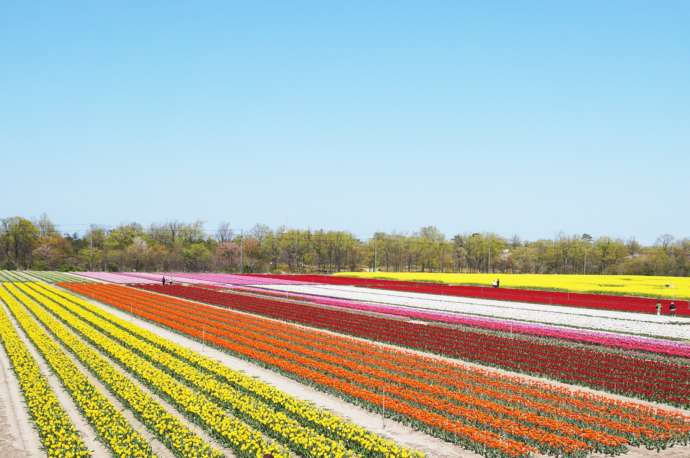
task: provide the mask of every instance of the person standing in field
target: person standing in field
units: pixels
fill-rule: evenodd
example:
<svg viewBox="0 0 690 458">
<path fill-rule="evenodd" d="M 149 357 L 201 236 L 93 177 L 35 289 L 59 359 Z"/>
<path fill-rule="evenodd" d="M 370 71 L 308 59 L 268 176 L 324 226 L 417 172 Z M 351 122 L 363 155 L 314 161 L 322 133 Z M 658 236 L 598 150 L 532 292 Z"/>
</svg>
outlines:
<svg viewBox="0 0 690 458">
<path fill-rule="evenodd" d="M 675 302 L 671 302 L 669 306 L 669 311 L 671 316 L 675 316 L 676 314 L 676 306 Z"/>
<path fill-rule="evenodd" d="M 162 285 L 165 286 L 166 282 L 166 280 L 164 276 L 162 278 Z"/>
<path fill-rule="evenodd" d="M 662 306 L 660 302 L 657 302 L 656 307 L 656 313 L 659 317 L 661 314 L 661 310 Z"/>
</svg>

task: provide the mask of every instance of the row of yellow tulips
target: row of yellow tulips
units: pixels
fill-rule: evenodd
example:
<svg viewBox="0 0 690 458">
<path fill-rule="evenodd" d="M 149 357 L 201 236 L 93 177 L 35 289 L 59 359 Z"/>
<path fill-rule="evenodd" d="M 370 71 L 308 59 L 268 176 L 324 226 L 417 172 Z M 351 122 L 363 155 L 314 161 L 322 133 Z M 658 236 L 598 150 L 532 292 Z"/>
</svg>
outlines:
<svg viewBox="0 0 690 458">
<path fill-rule="evenodd" d="M 237 387 L 283 410 L 304 424 L 311 425 L 326 435 L 335 439 L 344 441 L 347 445 L 356 449 L 363 455 L 393 457 L 404 457 L 421 456 L 421 453 L 405 449 L 392 441 L 377 435 L 359 426 L 340 417 L 287 394 L 263 382 L 231 369 L 217 361 L 199 354 L 158 335 L 119 318 L 91 303 L 53 287 L 33 283 L 32 287 L 55 300 L 59 298 L 64 299 L 102 318 L 144 341 L 154 345 L 158 349 L 186 361 L 203 370 L 205 374 L 211 374 L 217 381 Z M 154 352 L 152 348 L 146 348 L 148 353 Z M 112 326 L 107 328 L 112 336 Z"/>
<path fill-rule="evenodd" d="M 288 456 L 289 452 L 283 447 L 264 438 L 262 433 L 227 413 L 223 407 L 206 396 L 189 388 L 129 349 L 90 327 L 48 299 L 44 298 L 38 302 L 52 312 L 71 328 L 104 353 L 118 362 L 146 385 L 178 407 L 184 413 L 207 428 L 226 444 L 233 448 L 237 455 L 251 457 L 271 455 L 275 458 Z"/>
<path fill-rule="evenodd" d="M 212 447 L 175 416 L 164 408 L 155 398 L 144 391 L 98 352 L 92 349 L 57 320 L 30 300 L 21 292 L 11 286 L 7 286 L 25 305 L 71 352 L 103 382 L 114 395 L 130 408 L 140 421 L 151 431 L 172 451 L 178 456 L 206 458 L 216 458 L 224 455 Z M 23 285 L 19 285 L 19 290 L 27 291 Z"/>
<path fill-rule="evenodd" d="M 17 333 L 0 300 L 0 339 L 9 358 L 28 408 L 29 413 L 32 418 L 37 430 L 43 447 L 48 457 L 87 457 L 91 455 L 70 419 L 58 400 L 28 349 Z"/>
<path fill-rule="evenodd" d="M 16 288 L 9 283 L 6 290 L 0 288 L 0 296 L 7 305 L 20 326 L 59 378 L 72 397 L 75 403 L 106 445 L 110 448 L 115 456 L 122 457 L 148 457 L 155 456 L 146 440 L 136 431 L 113 404 L 94 386 L 69 357 L 32 318 L 19 302 L 6 291 L 17 292 Z"/>
<path fill-rule="evenodd" d="M 201 392 L 230 410 L 235 415 L 262 429 L 266 433 L 287 444 L 296 452 L 303 456 L 318 457 L 347 457 L 358 456 L 355 452 L 348 450 L 343 443 L 325 437 L 317 431 L 302 425 L 292 418 L 261 401 L 240 391 L 185 362 L 128 333 L 105 320 L 59 297 L 42 296 L 29 288 L 24 286 L 29 294 L 33 293 L 35 299 L 42 302 L 54 313 L 65 321 L 73 319 L 75 315 L 94 329 L 105 334 L 146 358 L 160 368 L 192 388 Z M 46 298 L 54 300 L 53 305 Z M 63 306 L 61 310 L 56 304 Z"/>
</svg>

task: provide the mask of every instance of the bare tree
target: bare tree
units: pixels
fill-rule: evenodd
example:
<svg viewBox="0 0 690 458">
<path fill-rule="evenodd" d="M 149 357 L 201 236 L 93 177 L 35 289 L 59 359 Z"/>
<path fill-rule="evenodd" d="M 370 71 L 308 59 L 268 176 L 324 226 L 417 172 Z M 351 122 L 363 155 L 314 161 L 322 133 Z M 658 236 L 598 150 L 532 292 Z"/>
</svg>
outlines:
<svg viewBox="0 0 690 458">
<path fill-rule="evenodd" d="M 233 239 L 234 233 L 229 222 L 221 222 L 219 225 L 215 235 L 217 241 L 221 244 L 231 241 Z"/>
</svg>

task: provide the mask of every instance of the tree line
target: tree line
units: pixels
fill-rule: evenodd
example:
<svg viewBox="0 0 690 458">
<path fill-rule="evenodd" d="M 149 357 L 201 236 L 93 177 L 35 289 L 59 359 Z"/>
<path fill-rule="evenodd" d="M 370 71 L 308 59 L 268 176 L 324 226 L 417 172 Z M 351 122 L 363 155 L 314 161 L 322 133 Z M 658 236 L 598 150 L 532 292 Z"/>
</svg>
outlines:
<svg viewBox="0 0 690 458">
<path fill-rule="evenodd" d="M 94 225 L 82 234 L 61 233 L 47 215 L 34 220 L 18 216 L 0 219 L 0 266 L 4 269 L 126 271 L 184 271 L 325 273 L 362 270 L 432 272 L 469 272 L 660 275 L 690 276 L 690 238 L 676 239 L 669 235 L 661 235 L 653 245 L 644 246 L 635 240 L 624 240 L 603 236 L 596 239 L 587 234 L 569 235 L 561 234 L 553 239 L 523 240 L 518 237 L 506 238 L 493 233 L 474 233 L 458 234 L 449 238 L 432 225 L 411 234 L 377 232 L 369 239 L 363 240 L 346 231 L 304 230 L 281 227 L 274 229 L 260 223 L 248 231 L 237 231 L 228 223 L 222 223 L 210 234 L 201 221 L 188 223 L 173 220 L 144 227 L 139 223 L 122 224 L 112 228 Z"/>
</svg>

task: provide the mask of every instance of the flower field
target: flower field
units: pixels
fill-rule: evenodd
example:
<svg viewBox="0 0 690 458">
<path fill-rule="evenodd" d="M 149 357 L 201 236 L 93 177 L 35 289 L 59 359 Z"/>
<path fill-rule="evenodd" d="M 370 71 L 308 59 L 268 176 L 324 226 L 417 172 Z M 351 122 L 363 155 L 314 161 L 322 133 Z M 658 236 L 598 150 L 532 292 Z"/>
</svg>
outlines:
<svg viewBox="0 0 690 458">
<path fill-rule="evenodd" d="M 655 315 L 575 307 L 563 307 L 559 305 L 541 304 L 439 295 L 423 294 L 412 292 L 342 285 L 307 284 L 309 285 L 264 285 L 257 288 L 285 293 L 296 293 L 323 298 L 348 300 L 423 312 L 444 313 L 465 317 L 492 318 L 522 322 L 528 324 L 540 324 L 586 331 L 603 331 L 629 335 L 633 334 L 638 337 L 659 337 L 667 339 L 686 340 L 690 337 L 687 331 L 690 317 L 684 316 Z"/>
<path fill-rule="evenodd" d="M 300 323 L 379 341 L 397 344 L 511 370 L 515 370 L 647 399 L 687 406 L 690 402 L 690 362 L 648 358 L 629 353 L 601 351 L 596 348 L 575 346 L 532 339 L 526 336 L 482 332 L 474 329 L 457 329 L 354 313 L 343 310 L 319 308 L 309 305 L 178 285 L 167 286 L 155 285 L 141 285 L 140 287 L 288 321 Z M 81 291 L 81 285 L 65 285 Z M 98 288 L 85 287 L 90 291 Z M 104 284 L 103 289 L 112 287 Z"/>
<path fill-rule="evenodd" d="M 46 454 L 51 457 L 73 456 L 78 457 L 90 455 L 85 446 L 74 425 L 57 399 L 56 395 L 39 369 L 35 359 L 30 354 L 25 344 L 19 337 L 5 310 L 0 310 L 0 335 L 3 347 L 8 355 L 22 391 L 30 415 L 33 419 Z"/>
<path fill-rule="evenodd" d="M 152 280 L 143 279 L 132 276 L 129 276 L 121 273 L 105 272 L 79 272 L 78 275 L 86 281 L 90 279 L 98 280 L 113 283 L 125 284 L 128 283 L 153 283 Z M 159 276 L 156 280 L 157 281 L 161 280 Z"/>
<path fill-rule="evenodd" d="M 470 274 L 448 273 L 384 272 L 344 272 L 335 275 L 337 276 L 367 279 L 386 279 L 395 280 L 490 286 L 495 279 L 500 278 L 502 287 L 511 288 L 522 288 L 545 289 L 561 291 L 620 294 L 669 298 L 674 299 L 690 299 L 690 278 L 680 277 L 610 275 L 507 274 Z"/>
<path fill-rule="evenodd" d="M 338 276 L 312 275 L 266 275 L 265 277 L 282 281 L 290 279 L 324 285 L 336 285 L 353 286 L 411 293 L 482 299 L 565 306 L 582 308 L 651 314 L 655 314 L 657 303 L 661 304 L 664 314 L 668 314 L 671 302 L 677 304 L 677 315 L 690 316 L 690 302 L 673 294 L 670 299 L 663 299 L 644 297 L 635 297 L 631 295 L 620 295 L 568 292 L 533 289 L 522 289 L 505 287 L 505 283 L 501 282 L 501 288 L 482 286 L 452 285 L 419 281 L 408 281 Z M 488 283 L 493 281 L 502 275 L 495 275 Z M 682 277 L 678 281 L 685 281 Z"/>
<path fill-rule="evenodd" d="M 690 431 L 690 417 L 667 409 L 652 408 L 632 401 L 616 401 L 609 398 L 470 366 L 386 347 L 295 325 L 116 285 L 95 285 L 64 284 L 70 289 L 179 332 L 205 341 L 227 351 L 344 398 L 349 401 L 409 424 L 421 430 L 487 456 L 526 456 L 537 452 L 557 456 L 583 456 L 594 451 L 613 454 L 623 452 L 627 445 L 645 445 L 651 448 L 662 448 L 667 445 L 687 443 Z M 118 333 L 102 320 L 103 312 L 91 305 L 93 314 L 81 313 L 82 318 L 115 338 Z M 184 287 L 172 286 L 167 292 Z M 197 291 L 212 293 L 198 288 L 188 288 Z"/>
<path fill-rule="evenodd" d="M 392 456 L 409 457 L 422 455 L 338 416 L 289 395 L 263 382 L 248 376 L 109 313 L 101 307 L 50 285 L 38 282 L 7 282 L 0 285 L 0 334 L 45 450 L 51 456 L 90 456 L 78 431 L 74 426 L 42 374 L 26 348 L 33 347 L 56 375 L 79 410 L 70 414 L 84 417 L 113 456 L 130 457 L 157 456 L 143 433 L 148 434 L 175 456 L 213 457 L 224 455 L 223 449 L 232 450 L 233 456 L 260 457 L 300 456 L 319 457 Z M 108 391 L 103 391 L 91 381 L 91 376 Z M 132 418 L 123 415 L 124 410 L 132 413 Z"/>
<path fill-rule="evenodd" d="M 162 277 L 171 278 L 177 282 L 183 282 L 196 284 L 217 285 L 262 285 L 266 284 L 273 285 L 293 285 L 309 283 L 290 279 L 297 276 L 286 275 L 240 274 L 214 273 L 180 272 L 164 272 L 156 273 L 134 272 L 123 272 L 122 275 L 126 275 L 132 277 L 153 280 L 160 283 Z"/>
<path fill-rule="evenodd" d="M 680 340 L 564 327 L 519 320 L 521 311 L 506 303 L 472 300 L 472 309 L 447 311 L 438 305 L 426 307 L 412 292 L 376 286 L 372 289 L 339 283 L 352 280 L 333 276 L 335 284 L 316 284 L 313 276 L 282 278 L 249 275 L 166 273 L 176 284 L 160 285 L 161 274 L 84 272 L 76 274 L 0 271 L 0 341 L 42 449 L 47 456 L 133 456 L 256 457 L 360 457 L 483 456 L 494 458 L 549 456 L 571 458 L 624 454 L 632 447 L 661 451 L 674 446 L 690 450 L 690 343 Z M 367 415 L 382 417 L 470 455 L 424 450 L 371 429 L 235 369 L 171 336 L 180 336 L 212 348 L 330 398 L 336 397 Z M 619 311 L 593 311 L 568 314 L 600 320 L 618 320 Z M 658 326 L 681 326 L 686 318 L 653 317 Z M 550 305 L 531 304 L 523 313 L 553 313 Z M 464 304 L 461 296 L 445 302 Z M 599 391 L 579 390 L 575 384 Z M 390 301 L 398 297 L 405 306 Z M 475 314 L 485 308 L 490 315 Z"/>
<path fill-rule="evenodd" d="M 671 356 L 690 358 L 690 343 L 665 339 L 579 329 L 575 329 L 524 322 L 511 319 L 503 319 L 445 312 L 431 309 L 426 310 L 369 302 L 356 301 L 311 294 L 303 294 L 285 290 L 270 290 L 262 288 L 235 286 L 232 291 L 244 291 L 252 294 L 277 298 L 294 300 L 366 312 L 455 325 L 462 325 L 504 332 L 568 340 L 614 348 L 642 351 Z M 206 288 L 223 289 L 222 287 L 211 285 L 202 285 Z M 333 294 L 331 289 L 324 294 Z"/>
<path fill-rule="evenodd" d="M 0 282 L 31 281 L 41 280 L 49 283 L 64 282 L 87 282 L 89 280 L 73 274 L 61 272 L 47 271 L 18 271 L 0 270 Z"/>
<path fill-rule="evenodd" d="M 199 280 L 224 284 L 241 285 L 279 284 L 300 284 L 304 282 L 292 278 L 292 276 L 284 276 L 288 278 L 281 278 L 277 275 L 255 275 L 243 274 L 239 275 L 220 273 L 196 273 L 178 272 L 172 274 L 179 277 L 194 280 Z"/>
</svg>

